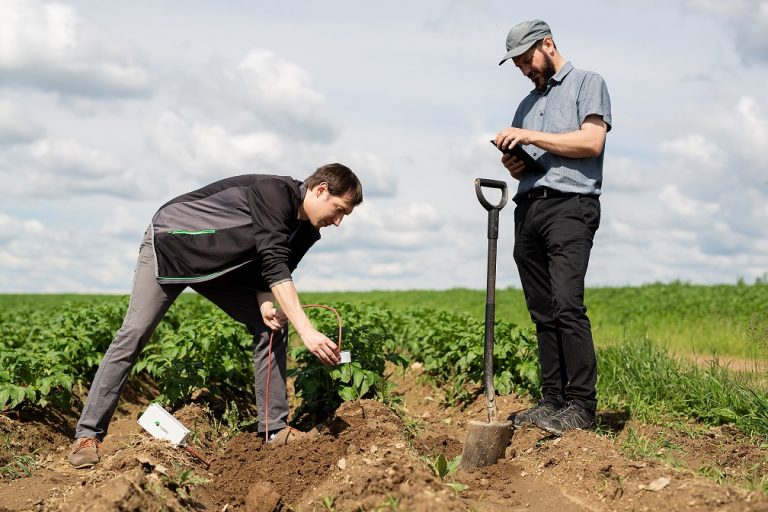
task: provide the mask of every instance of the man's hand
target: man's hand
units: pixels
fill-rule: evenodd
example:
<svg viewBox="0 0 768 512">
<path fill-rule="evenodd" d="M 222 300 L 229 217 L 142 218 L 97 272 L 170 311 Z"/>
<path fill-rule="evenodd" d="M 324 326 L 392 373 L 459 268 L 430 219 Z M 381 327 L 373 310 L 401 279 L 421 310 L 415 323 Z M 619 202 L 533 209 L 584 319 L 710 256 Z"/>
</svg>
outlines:
<svg viewBox="0 0 768 512">
<path fill-rule="evenodd" d="M 292 281 L 285 281 L 272 287 L 271 292 L 279 303 L 308 350 L 326 365 L 336 365 L 340 360 L 340 354 L 337 345 L 313 327 L 302 308 L 296 291 Z"/>
<path fill-rule="evenodd" d="M 511 127 L 502 130 L 497 134 L 494 141 L 497 147 L 503 151 L 513 147 L 519 144 L 530 144 L 530 131 L 528 130 Z M 509 172 L 513 179 L 520 180 L 525 169 L 525 164 L 514 156 L 510 154 L 504 154 L 500 161 Z"/>
<path fill-rule="evenodd" d="M 315 329 L 311 329 L 300 336 L 307 349 L 320 360 L 323 364 L 330 365 L 337 365 L 340 360 L 340 353 L 337 345 L 323 334 Z"/>
<path fill-rule="evenodd" d="M 288 319 L 284 312 L 276 308 L 273 303 L 269 301 L 265 301 L 260 306 L 260 310 L 264 324 L 274 331 L 281 329 L 286 325 Z"/>
<path fill-rule="evenodd" d="M 509 172 L 513 179 L 520 180 L 525 169 L 525 165 L 523 161 L 519 160 L 518 158 L 511 154 L 503 154 L 501 161 L 504 166 Z"/>
<path fill-rule="evenodd" d="M 513 147 L 519 144 L 531 144 L 531 134 L 530 130 L 521 129 L 519 128 L 510 127 L 502 130 L 495 136 L 495 143 L 497 147 L 503 151 Z"/>
</svg>

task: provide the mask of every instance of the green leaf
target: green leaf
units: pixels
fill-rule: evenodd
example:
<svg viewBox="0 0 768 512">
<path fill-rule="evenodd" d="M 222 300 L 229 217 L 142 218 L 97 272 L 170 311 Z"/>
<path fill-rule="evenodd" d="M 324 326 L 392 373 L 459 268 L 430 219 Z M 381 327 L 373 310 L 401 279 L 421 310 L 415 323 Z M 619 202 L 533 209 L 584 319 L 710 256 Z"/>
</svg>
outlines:
<svg viewBox="0 0 768 512">
<path fill-rule="evenodd" d="M 458 493 L 460 493 L 469 488 L 469 486 L 467 485 L 456 482 L 445 483 L 453 490 Z"/>
<path fill-rule="evenodd" d="M 365 374 L 364 372 L 359 370 L 355 370 L 353 374 L 353 385 L 356 389 L 360 389 L 363 382 L 365 378 Z"/>
<path fill-rule="evenodd" d="M 0 389 L 0 410 L 1 410 L 5 407 L 9 400 L 10 396 L 10 387 L 11 386 L 7 385 Z"/>
<path fill-rule="evenodd" d="M 456 472 L 460 465 L 462 457 L 462 455 L 458 455 L 455 457 L 449 463 L 448 461 L 447 467 L 448 475 L 452 475 Z"/>
<path fill-rule="evenodd" d="M 352 401 L 358 398 L 358 395 L 356 391 L 353 387 L 342 387 L 338 392 L 339 396 L 345 401 Z"/>
<path fill-rule="evenodd" d="M 26 395 L 25 387 L 14 386 L 10 393 L 11 398 L 11 402 L 10 407 L 11 409 L 23 402 Z"/>
<path fill-rule="evenodd" d="M 738 419 L 738 415 L 734 411 L 729 408 L 725 407 L 716 408 L 712 411 L 715 416 L 720 420 L 724 422 L 734 422 Z"/>
<path fill-rule="evenodd" d="M 433 468 L 437 476 L 442 479 L 448 474 L 448 464 L 446 459 L 442 454 L 438 454 L 433 463 Z"/>
</svg>

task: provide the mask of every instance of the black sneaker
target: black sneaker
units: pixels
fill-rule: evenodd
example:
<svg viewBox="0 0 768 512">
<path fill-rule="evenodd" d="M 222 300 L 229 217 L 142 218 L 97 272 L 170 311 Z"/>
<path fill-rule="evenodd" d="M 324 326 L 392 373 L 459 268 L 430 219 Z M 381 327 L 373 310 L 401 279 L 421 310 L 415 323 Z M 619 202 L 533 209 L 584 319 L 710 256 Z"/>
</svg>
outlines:
<svg viewBox="0 0 768 512">
<path fill-rule="evenodd" d="M 568 430 L 578 429 L 583 430 L 590 429 L 595 426 L 595 416 L 594 412 L 588 410 L 572 402 L 552 415 L 534 421 L 535 425 L 549 433 L 557 436 L 561 436 Z"/>
<path fill-rule="evenodd" d="M 521 427 L 530 424 L 535 424 L 539 420 L 552 416 L 560 410 L 561 406 L 549 401 L 542 400 L 535 406 L 524 411 L 516 413 L 509 418 L 512 420 L 515 427 Z"/>
</svg>

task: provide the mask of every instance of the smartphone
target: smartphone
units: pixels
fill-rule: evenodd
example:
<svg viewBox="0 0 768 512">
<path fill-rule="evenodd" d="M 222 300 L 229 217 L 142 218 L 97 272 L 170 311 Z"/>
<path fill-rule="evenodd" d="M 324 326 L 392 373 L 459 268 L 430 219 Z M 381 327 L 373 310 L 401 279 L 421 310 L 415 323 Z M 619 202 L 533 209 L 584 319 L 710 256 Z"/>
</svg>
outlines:
<svg viewBox="0 0 768 512">
<path fill-rule="evenodd" d="M 490 143 L 505 154 L 512 154 L 519 160 L 524 162 L 526 170 L 544 173 L 543 169 L 539 163 L 519 145 L 513 147 L 505 150 L 502 150 L 496 146 L 495 140 L 490 140 Z"/>
</svg>

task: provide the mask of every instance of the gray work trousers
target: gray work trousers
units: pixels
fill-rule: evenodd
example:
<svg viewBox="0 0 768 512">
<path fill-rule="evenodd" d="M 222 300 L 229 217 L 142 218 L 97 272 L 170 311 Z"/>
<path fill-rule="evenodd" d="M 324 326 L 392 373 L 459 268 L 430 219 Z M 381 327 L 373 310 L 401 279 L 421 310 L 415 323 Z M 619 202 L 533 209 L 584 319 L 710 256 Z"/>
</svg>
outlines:
<svg viewBox="0 0 768 512">
<path fill-rule="evenodd" d="M 154 276 L 155 260 L 151 244 L 151 234 L 148 230 L 140 247 L 128 309 L 122 325 L 114 337 L 101 362 L 91 385 L 83 411 L 76 427 L 75 438 L 94 437 L 101 441 L 106 436 L 109 423 L 117 406 L 120 395 L 138 355 L 174 301 L 188 285 L 181 284 L 159 284 Z M 266 415 L 264 411 L 266 392 L 269 340 L 272 331 L 264 325 L 257 301 L 257 289 L 243 285 L 242 275 L 238 278 L 236 270 L 207 282 L 191 285 L 194 290 L 214 303 L 235 320 L 244 324 L 253 336 L 253 358 L 256 402 L 259 419 L 259 432 L 264 432 Z M 286 387 L 286 366 L 287 328 L 275 333 L 272 345 L 272 360 L 269 390 L 269 430 L 275 430 L 285 427 L 288 414 L 288 403 Z"/>
</svg>

